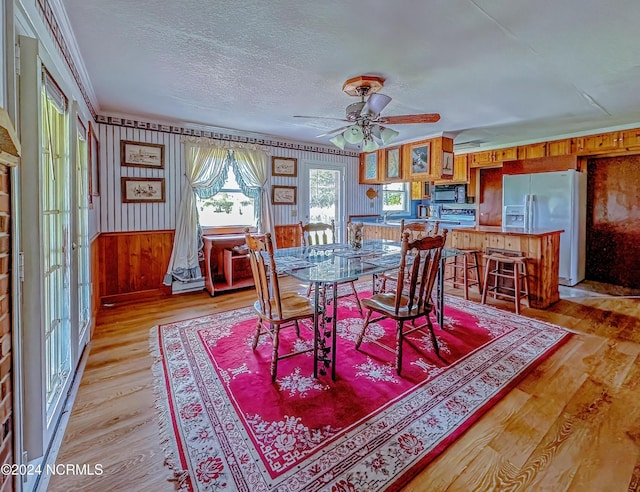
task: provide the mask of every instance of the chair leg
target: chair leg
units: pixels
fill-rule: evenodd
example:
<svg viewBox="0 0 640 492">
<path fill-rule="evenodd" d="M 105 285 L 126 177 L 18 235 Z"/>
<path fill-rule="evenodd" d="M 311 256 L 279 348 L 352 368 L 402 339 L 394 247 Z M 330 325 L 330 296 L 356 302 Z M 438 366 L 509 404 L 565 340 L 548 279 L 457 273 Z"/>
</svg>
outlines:
<svg viewBox="0 0 640 492">
<path fill-rule="evenodd" d="M 361 316 L 363 316 L 363 312 L 361 302 L 357 293 L 357 292 L 354 281 L 351 281 L 350 283 L 352 288 L 354 297 L 355 297 L 359 312 Z"/>
<path fill-rule="evenodd" d="M 481 304 L 486 304 L 486 295 L 488 288 L 489 275 L 491 260 L 487 259 L 485 267 L 483 286 L 482 291 Z"/>
<path fill-rule="evenodd" d="M 439 347 L 430 318 L 429 313 L 427 313 L 426 316 L 427 323 L 431 337 L 432 343 L 434 347 L 435 352 L 438 357 L 440 356 Z"/>
<path fill-rule="evenodd" d="M 523 270 L 522 275 L 523 273 L 522 283 L 523 281 L 523 289 L 525 294 L 526 306 L 530 308 L 531 306 L 528 280 L 527 263 L 525 262 L 522 266 Z"/>
<path fill-rule="evenodd" d="M 397 320 L 396 347 L 396 366 L 397 374 L 400 375 L 401 373 L 402 365 L 403 341 L 404 337 L 403 330 L 404 320 Z"/>
<path fill-rule="evenodd" d="M 513 269 L 514 288 L 515 306 L 515 310 L 516 314 L 520 315 L 520 273 L 518 265 L 513 264 Z"/>
<path fill-rule="evenodd" d="M 468 300 L 468 290 L 469 292 L 468 285 L 469 280 L 468 277 L 468 262 L 467 258 L 468 258 L 467 254 L 465 254 L 462 259 L 463 265 L 463 278 L 464 292 L 464 296 L 465 300 Z"/>
<path fill-rule="evenodd" d="M 294 320 L 296 334 L 299 339 L 300 335 L 299 323 L 297 319 L 295 322 Z"/>
<path fill-rule="evenodd" d="M 358 350 L 363 340 L 365 333 L 367 327 L 372 314 L 372 310 L 368 310 L 367 314 L 364 321 L 361 331 L 357 339 L 355 347 L 357 351 Z"/>
<path fill-rule="evenodd" d="M 273 326 L 273 340 L 272 345 L 273 345 L 271 366 L 271 370 L 272 382 L 276 381 L 277 368 L 278 362 L 279 335 L 280 325 Z"/>
<path fill-rule="evenodd" d="M 258 319 L 256 330 L 255 334 L 253 338 L 252 348 L 254 351 L 257 347 L 262 328 L 262 320 Z"/>
<path fill-rule="evenodd" d="M 478 254 L 479 253 L 475 252 L 473 253 L 474 259 L 475 279 L 476 279 L 479 293 L 482 297 L 483 291 L 483 286 L 480 273 L 479 266 Z"/>
<path fill-rule="evenodd" d="M 307 288 L 306 297 L 310 297 L 311 293 L 312 286 L 312 282 L 311 284 L 310 282 Z"/>
</svg>

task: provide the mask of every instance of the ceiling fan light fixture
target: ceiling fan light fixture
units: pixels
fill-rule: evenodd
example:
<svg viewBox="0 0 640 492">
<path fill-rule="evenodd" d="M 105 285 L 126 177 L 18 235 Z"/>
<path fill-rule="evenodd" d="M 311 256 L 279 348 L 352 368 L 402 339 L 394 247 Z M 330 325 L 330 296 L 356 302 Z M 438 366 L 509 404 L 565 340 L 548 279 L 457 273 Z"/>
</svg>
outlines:
<svg viewBox="0 0 640 492">
<path fill-rule="evenodd" d="M 390 128 L 385 127 L 381 127 L 380 138 L 383 143 L 383 145 L 385 145 L 395 139 L 399 134 L 400 133 Z"/>
<path fill-rule="evenodd" d="M 352 125 L 344 131 L 342 135 L 345 141 L 351 144 L 357 144 L 363 141 L 364 135 L 362 128 L 358 125 Z"/>
<path fill-rule="evenodd" d="M 362 150 L 365 152 L 370 152 L 378 149 L 379 145 L 372 139 L 365 139 L 363 142 L 363 146 Z"/>
<path fill-rule="evenodd" d="M 346 143 L 346 141 L 342 134 L 338 134 L 338 135 L 330 139 L 329 141 L 336 146 L 341 149 L 344 150 Z"/>
</svg>

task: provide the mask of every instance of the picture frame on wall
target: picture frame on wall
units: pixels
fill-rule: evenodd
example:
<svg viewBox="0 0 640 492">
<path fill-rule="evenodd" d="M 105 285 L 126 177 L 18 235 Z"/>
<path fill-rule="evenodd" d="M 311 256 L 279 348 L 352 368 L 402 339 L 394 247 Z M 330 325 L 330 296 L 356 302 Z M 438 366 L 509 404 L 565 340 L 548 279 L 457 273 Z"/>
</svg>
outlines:
<svg viewBox="0 0 640 492">
<path fill-rule="evenodd" d="M 272 204 L 277 205 L 277 204 L 286 205 L 297 205 L 297 186 L 284 186 L 276 185 L 272 187 Z"/>
<path fill-rule="evenodd" d="M 122 203 L 156 203 L 165 202 L 165 178 L 147 178 L 121 177 L 121 197 Z"/>
<path fill-rule="evenodd" d="M 392 148 L 385 149 L 385 176 L 386 180 L 400 180 L 402 176 L 401 159 L 400 151 L 400 147 L 394 147 Z"/>
<path fill-rule="evenodd" d="M 451 152 L 443 152 L 442 157 L 442 161 L 441 178 L 449 178 L 453 177 L 454 173 L 454 154 Z"/>
<path fill-rule="evenodd" d="M 430 147 L 429 143 L 424 143 L 417 145 L 411 147 L 410 152 L 411 163 L 410 164 L 411 174 L 430 174 Z"/>
<path fill-rule="evenodd" d="M 272 176 L 297 177 L 297 159 L 295 158 L 278 157 L 272 156 Z"/>
<path fill-rule="evenodd" d="M 122 140 L 120 157 L 122 166 L 126 166 L 161 169 L 164 169 L 165 148 L 164 144 L 160 144 Z"/>
</svg>

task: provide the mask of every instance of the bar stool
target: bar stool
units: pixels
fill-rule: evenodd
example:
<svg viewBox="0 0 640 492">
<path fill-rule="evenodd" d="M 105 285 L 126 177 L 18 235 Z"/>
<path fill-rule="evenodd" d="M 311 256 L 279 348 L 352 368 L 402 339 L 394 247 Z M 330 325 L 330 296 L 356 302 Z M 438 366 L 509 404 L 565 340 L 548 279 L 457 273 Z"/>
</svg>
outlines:
<svg viewBox="0 0 640 492">
<path fill-rule="evenodd" d="M 450 282 L 454 289 L 461 286 L 464 290 L 464 298 L 468 300 L 469 287 L 477 286 L 479 294 L 483 294 L 483 289 L 479 269 L 479 264 L 478 255 L 480 251 L 473 249 L 465 249 L 455 248 L 461 253 L 448 258 L 445 267 L 451 268 L 451 276 L 443 278 L 445 282 Z M 471 273 L 473 278 L 468 274 Z"/>
<path fill-rule="evenodd" d="M 481 303 L 485 305 L 487 293 L 492 291 L 494 300 L 498 295 L 515 301 L 515 310 L 516 314 L 520 314 L 520 301 L 525 299 L 527 307 L 530 307 L 528 282 L 527 265 L 528 258 L 521 256 L 509 256 L 499 253 L 492 253 L 485 256 L 486 262 L 484 276 L 484 283 Z M 509 279 L 513 280 L 514 286 L 505 285 L 504 281 L 499 284 L 499 279 Z M 493 285 L 489 286 L 491 276 L 493 276 Z"/>
</svg>

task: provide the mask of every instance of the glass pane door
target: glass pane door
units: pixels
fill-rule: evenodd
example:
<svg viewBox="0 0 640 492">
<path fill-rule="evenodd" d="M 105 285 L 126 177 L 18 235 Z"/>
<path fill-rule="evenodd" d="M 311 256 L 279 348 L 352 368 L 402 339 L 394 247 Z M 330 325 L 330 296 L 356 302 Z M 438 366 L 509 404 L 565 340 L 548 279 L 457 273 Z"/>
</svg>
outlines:
<svg viewBox="0 0 640 492">
<path fill-rule="evenodd" d="M 76 195 L 75 199 L 76 205 L 76 229 L 75 248 L 77 264 L 77 283 L 78 295 L 77 299 L 78 329 L 78 357 L 87 341 L 87 330 L 90 324 L 91 306 L 90 261 L 88 221 L 89 203 L 88 178 L 88 155 L 87 142 L 84 132 L 79 130 L 77 135 L 76 156 Z"/>
<path fill-rule="evenodd" d="M 71 364 L 72 350 L 71 344 L 70 281 L 70 209 L 69 190 L 68 128 L 65 116 L 43 91 L 42 104 L 43 131 L 42 140 L 41 202 L 42 206 L 41 218 L 42 230 L 43 266 L 42 276 L 44 301 L 45 375 L 46 414 L 48 423 L 56 415 L 59 403 L 63 401 L 64 389 L 71 374 Z"/>
<path fill-rule="evenodd" d="M 318 222 L 329 223 L 334 219 L 336 230 L 336 241 L 341 241 L 342 239 L 344 200 L 344 188 L 343 184 L 344 170 L 343 166 L 326 166 L 316 165 L 307 168 L 307 177 L 306 181 L 308 184 L 306 191 L 308 208 L 306 214 L 308 222 Z"/>
</svg>

